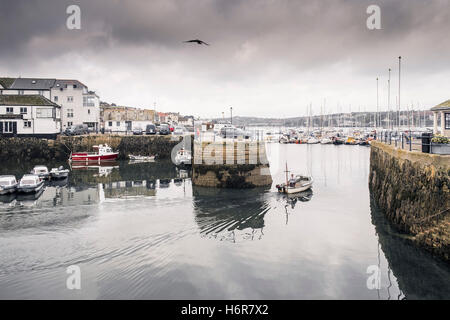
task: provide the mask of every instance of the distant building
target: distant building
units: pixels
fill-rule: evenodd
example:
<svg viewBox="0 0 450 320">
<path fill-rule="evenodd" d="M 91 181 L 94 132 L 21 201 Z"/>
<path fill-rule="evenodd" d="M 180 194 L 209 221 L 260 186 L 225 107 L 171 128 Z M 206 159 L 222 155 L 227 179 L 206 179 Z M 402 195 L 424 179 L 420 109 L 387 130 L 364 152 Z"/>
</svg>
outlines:
<svg viewBox="0 0 450 320">
<path fill-rule="evenodd" d="M 72 125 L 85 124 L 93 130 L 98 130 L 100 118 L 99 97 L 93 91 L 89 91 L 87 86 L 77 80 L 46 79 L 40 78 L 8 78 L 4 77 L 0 79 L 0 95 L 40 95 L 61 106 L 61 131 Z"/>
<path fill-rule="evenodd" d="M 434 131 L 433 129 L 434 134 L 438 134 L 439 133 L 445 136 L 449 137 L 450 135 L 450 100 L 448 100 L 436 106 L 435 106 L 430 109 L 433 113 L 434 117 Z M 438 117 L 440 117 L 440 127 L 438 130 Z"/>
<path fill-rule="evenodd" d="M 48 99 L 42 95 L 0 95 L 0 136 L 13 137 L 11 136 L 24 137 L 55 138 L 60 133 L 61 127 L 61 107 Z"/>
<path fill-rule="evenodd" d="M 155 122 L 155 116 L 156 112 L 154 110 L 146 109 L 142 109 L 130 107 L 126 107 L 114 106 L 106 104 L 102 104 L 101 111 L 101 127 L 105 129 L 105 131 L 122 132 L 131 131 L 137 128 L 145 129 L 147 124 L 151 124 Z"/>
<path fill-rule="evenodd" d="M 180 116 L 178 119 L 178 124 L 181 125 L 188 127 L 193 127 L 194 125 L 194 117 L 192 116 Z"/>
</svg>

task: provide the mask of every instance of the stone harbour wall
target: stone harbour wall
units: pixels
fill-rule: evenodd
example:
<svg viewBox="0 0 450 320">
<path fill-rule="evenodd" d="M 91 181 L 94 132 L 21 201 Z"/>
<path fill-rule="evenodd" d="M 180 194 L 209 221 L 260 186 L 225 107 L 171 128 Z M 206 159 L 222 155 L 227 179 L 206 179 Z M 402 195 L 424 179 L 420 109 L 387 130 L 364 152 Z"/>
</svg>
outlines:
<svg viewBox="0 0 450 320">
<path fill-rule="evenodd" d="M 264 143 L 240 141 L 233 142 L 194 142 L 192 181 L 194 185 L 198 186 L 220 188 L 252 188 L 266 186 L 271 186 L 272 180 Z"/>
<path fill-rule="evenodd" d="M 13 160 L 20 161 L 26 161 L 39 159 L 43 161 L 54 160 L 67 160 L 71 152 L 88 151 L 94 151 L 93 146 L 101 144 L 108 144 L 115 150 L 119 150 L 119 159 L 127 159 L 129 154 L 142 155 L 156 155 L 162 159 L 170 159 L 172 149 L 181 141 L 181 137 L 167 136 L 132 136 L 110 135 L 85 135 L 81 136 L 60 136 L 56 140 L 52 140 L 33 138 L 0 138 L 0 161 L 9 161 Z"/>
<path fill-rule="evenodd" d="M 374 140 L 371 145 L 369 188 L 376 205 L 384 212 L 386 217 L 400 230 L 408 234 L 413 242 L 448 261 L 450 256 L 450 160 L 450 156 L 439 155 L 414 152 L 398 149 L 391 145 L 387 145 Z"/>
</svg>

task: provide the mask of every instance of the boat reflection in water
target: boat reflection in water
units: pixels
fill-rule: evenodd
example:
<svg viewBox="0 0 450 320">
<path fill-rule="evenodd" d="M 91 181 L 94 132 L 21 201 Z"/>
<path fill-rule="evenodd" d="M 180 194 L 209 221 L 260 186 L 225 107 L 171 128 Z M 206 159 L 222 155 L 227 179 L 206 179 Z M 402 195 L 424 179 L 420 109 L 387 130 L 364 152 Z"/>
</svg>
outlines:
<svg viewBox="0 0 450 320">
<path fill-rule="evenodd" d="M 308 190 L 302 192 L 290 194 L 282 194 L 278 193 L 278 195 L 283 199 L 280 201 L 285 201 L 285 205 L 284 205 L 286 217 L 286 225 L 288 224 L 289 220 L 289 215 L 290 213 L 288 209 L 290 207 L 291 210 L 293 210 L 299 201 L 300 202 L 307 202 L 311 200 L 313 195 L 313 193 L 312 189 L 308 189 Z"/>
<path fill-rule="evenodd" d="M 86 170 L 95 171 L 99 173 L 92 176 L 97 177 L 105 177 L 109 175 L 114 169 L 118 169 L 119 167 L 118 163 L 114 161 L 109 161 L 94 165 L 87 165 L 76 163 L 72 164 L 71 167 L 72 170 Z"/>
<path fill-rule="evenodd" d="M 297 193 L 291 194 L 286 194 L 282 197 L 286 200 L 287 205 L 286 206 L 290 205 L 293 210 L 298 201 L 303 202 L 305 202 L 310 201 L 313 195 L 313 191 L 310 189 L 305 191 Z"/>
<path fill-rule="evenodd" d="M 398 300 L 399 299 L 448 299 L 450 296 L 450 271 L 447 264 L 437 259 L 433 259 L 429 253 L 411 243 L 404 234 L 399 233 L 389 222 L 381 211 L 377 207 L 371 200 L 371 210 L 372 222 L 375 227 L 378 238 L 379 245 L 378 250 L 382 251 L 388 263 L 388 267 L 387 276 L 381 275 L 382 283 L 379 294 L 382 298 Z M 400 292 L 394 292 L 394 285 L 397 281 Z M 427 276 L 426 281 L 418 280 L 423 279 L 424 273 Z"/>
<path fill-rule="evenodd" d="M 265 225 L 264 218 L 265 214 L 270 210 L 268 189 L 250 189 L 246 190 L 224 189 L 218 189 L 199 187 L 193 187 L 193 197 L 195 216 L 195 220 L 200 229 L 200 233 L 205 237 L 212 238 L 222 241 L 227 241 L 236 242 L 261 239 L 264 234 L 263 230 Z"/>
</svg>

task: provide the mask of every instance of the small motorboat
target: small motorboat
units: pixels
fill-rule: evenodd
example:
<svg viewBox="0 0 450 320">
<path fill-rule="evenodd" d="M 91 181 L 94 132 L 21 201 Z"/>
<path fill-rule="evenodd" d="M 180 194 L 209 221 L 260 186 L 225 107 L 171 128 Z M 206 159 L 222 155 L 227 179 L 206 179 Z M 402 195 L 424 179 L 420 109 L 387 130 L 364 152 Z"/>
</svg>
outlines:
<svg viewBox="0 0 450 320">
<path fill-rule="evenodd" d="M 175 157 L 175 164 L 178 166 L 183 166 L 191 165 L 192 161 L 192 159 L 191 152 L 183 148 L 182 147 L 177 153 Z"/>
<path fill-rule="evenodd" d="M 307 140 L 307 144 L 318 144 L 320 142 L 317 138 L 311 137 Z"/>
<path fill-rule="evenodd" d="M 86 162 L 84 163 L 95 162 L 99 163 L 102 161 L 111 161 L 116 160 L 119 154 L 118 152 L 114 152 L 111 147 L 106 144 L 104 145 L 101 144 L 97 146 L 92 146 L 99 151 L 95 153 L 81 152 L 75 153 L 71 153 L 69 160 L 73 162 Z"/>
<path fill-rule="evenodd" d="M 320 142 L 322 144 L 332 144 L 333 142 L 332 140 L 326 137 L 325 137 L 321 139 Z"/>
<path fill-rule="evenodd" d="M 42 165 L 37 165 L 31 170 L 30 174 L 39 176 L 42 179 L 48 179 L 49 177 L 49 172 L 47 167 Z"/>
<path fill-rule="evenodd" d="M 356 139 L 353 137 L 349 136 L 345 141 L 345 144 L 348 145 L 356 145 L 357 143 Z"/>
<path fill-rule="evenodd" d="M 37 175 L 33 174 L 26 174 L 21 179 L 17 188 L 18 192 L 25 193 L 29 193 L 38 192 L 42 189 L 44 185 L 44 181 Z"/>
<path fill-rule="evenodd" d="M 345 142 L 342 138 L 338 137 L 333 137 L 332 139 L 332 143 L 335 145 L 340 145 L 345 143 Z"/>
<path fill-rule="evenodd" d="M 4 195 L 8 194 L 13 193 L 16 191 L 18 184 L 17 180 L 16 180 L 15 176 L 11 175 L 4 175 L 0 176 L 0 195 Z"/>
<path fill-rule="evenodd" d="M 298 175 L 292 175 L 288 182 L 276 186 L 278 190 L 278 192 L 283 193 L 289 194 L 302 192 L 307 190 L 311 188 L 313 183 L 313 181 L 312 177 L 308 176 Z"/>
<path fill-rule="evenodd" d="M 53 179 L 63 179 L 67 178 L 69 174 L 69 170 L 63 168 L 65 167 L 61 166 L 58 168 L 52 168 L 49 174 L 52 180 Z"/>
<path fill-rule="evenodd" d="M 292 174 L 290 179 L 288 179 L 288 173 L 287 162 L 286 164 L 286 182 L 281 184 L 277 184 L 276 186 L 278 190 L 278 192 L 288 194 L 298 193 L 301 192 L 311 189 L 313 183 L 313 179 L 311 176 L 297 175 Z"/>
<path fill-rule="evenodd" d="M 147 156 L 135 155 L 131 155 L 130 153 L 129 158 L 130 160 L 137 161 L 151 161 L 155 160 L 155 156 Z"/>
</svg>

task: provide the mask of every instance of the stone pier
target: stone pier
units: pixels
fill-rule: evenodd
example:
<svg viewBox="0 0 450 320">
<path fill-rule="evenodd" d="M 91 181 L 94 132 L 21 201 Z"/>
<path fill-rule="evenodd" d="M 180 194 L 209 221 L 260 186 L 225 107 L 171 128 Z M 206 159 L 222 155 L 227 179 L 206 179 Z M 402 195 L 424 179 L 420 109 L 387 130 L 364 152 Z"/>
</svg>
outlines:
<svg viewBox="0 0 450 320">
<path fill-rule="evenodd" d="M 391 145 L 387 145 L 377 141 L 372 141 L 371 148 L 369 185 L 372 197 L 376 205 L 395 226 L 406 234 L 416 244 L 449 261 L 450 249 L 450 156 L 423 153 L 398 149 Z"/>
<path fill-rule="evenodd" d="M 192 181 L 194 185 L 199 186 L 222 188 L 250 188 L 268 186 L 272 185 L 272 180 L 264 142 L 256 141 L 234 141 L 212 142 L 202 142 L 194 141 Z"/>
</svg>

